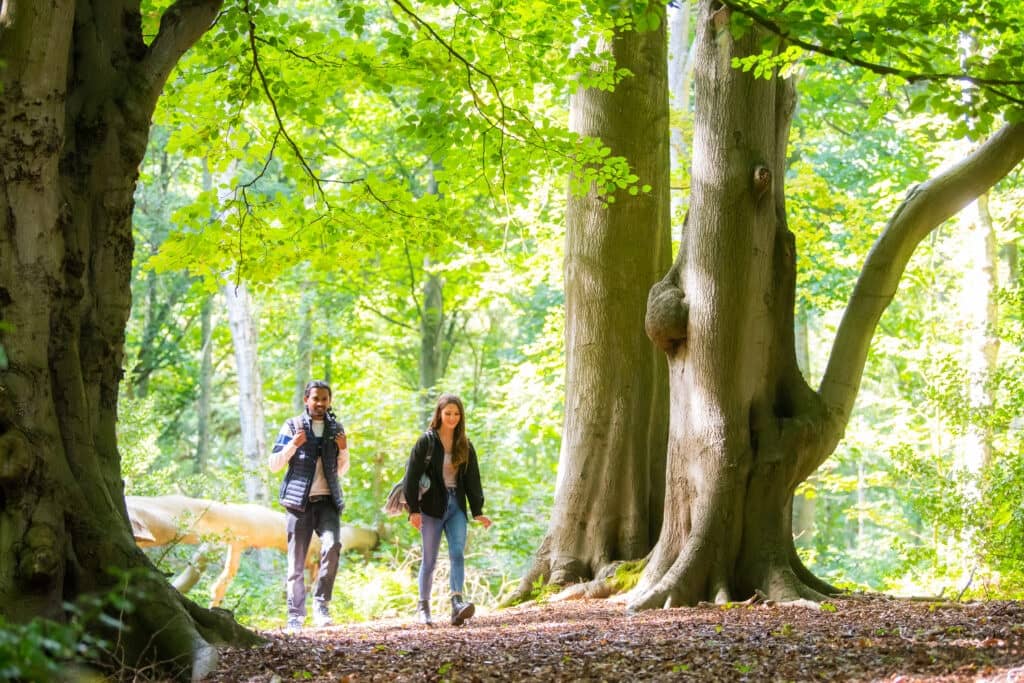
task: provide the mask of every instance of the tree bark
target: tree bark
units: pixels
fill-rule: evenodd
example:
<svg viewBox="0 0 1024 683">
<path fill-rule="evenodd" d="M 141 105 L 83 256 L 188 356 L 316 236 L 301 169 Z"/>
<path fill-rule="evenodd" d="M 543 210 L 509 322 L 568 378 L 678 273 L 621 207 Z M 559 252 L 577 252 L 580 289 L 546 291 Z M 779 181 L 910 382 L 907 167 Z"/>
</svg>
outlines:
<svg viewBox="0 0 1024 683">
<path fill-rule="evenodd" d="M 786 224 L 783 181 L 786 144 L 795 98 L 791 85 L 779 77 L 759 78 L 731 67 L 733 59 L 760 53 L 762 44 L 756 28 L 735 39 L 730 31 L 731 11 L 714 0 L 702 0 L 697 29 L 695 121 L 691 207 L 679 256 L 664 280 L 652 289 L 648 312 L 648 332 L 669 357 L 671 409 L 665 520 L 658 543 L 631 598 L 630 609 L 744 599 L 760 593 L 776 600 L 821 599 L 833 589 L 813 576 L 801 563 L 792 542 L 792 492 L 833 452 L 849 419 L 875 325 L 892 298 L 910 255 L 924 236 L 1009 172 L 1024 155 L 1024 125 L 1009 125 L 960 164 L 912 190 L 869 254 L 842 321 L 818 392 L 813 391 L 802 378 L 796 362 L 794 331 L 795 248 Z"/>
<path fill-rule="evenodd" d="M 134 544 L 127 518 L 115 433 L 118 390 L 122 376 L 125 328 L 130 305 L 133 194 L 155 104 L 168 74 L 183 53 L 211 26 L 221 0 L 179 2 L 166 9 L 158 34 L 148 46 L 143 40 L 139 1 L 56 0 L 44 3 L 19 3 L 18 11 L 0 30 L 0 90 L 0 315 L 11 327 L 0 332 L 10 363 L 0 377 L 0 615 L 17 622 L 37 617 L 64 619 L 63 604 L 86 594 L 104 595 L 122 586 L 109 569 L 122 568 L 139 609 L 120 615 L 130 627 L 119 634 L 119 664 L 130 668 L 153 664 L 177 678 L 200 676 L 216 664 L 213 642 L 253 640 L 223 615 L 201 610 L 175 592 Z"/>
<path fill-rule="evenodd" d="M 592 578 L 613 561 L 641 558 L 653 547 L 660 526 L 664 485 L 664 458 L 667 429 L 667 379 L 664 358 L 644 337 L 643 316 L 647 291 L 670 262 L 668 113 L 665 15 L 657 29 L 641 33 L 630 30 L 616 33 L 609 46 L 617 66 L 636 74 L 626 78 L 611 92 L 580 88 L 571 98 L 570 126 L 574 132 L 602 139 L 613 154 L 627 156 L 641 182 L 652 185 L 651 191 L 634 196 L 617 195 L 607 206 L 593 188 L 588 195 L 568 197 L 565 267 L 566 311 L 566 384 L 565 419 L 554 505 L 550 525 L 532 566 L 520 584 L 516 597 L 526 597 L 539 576 L 557 585 Z"/>
</svg>

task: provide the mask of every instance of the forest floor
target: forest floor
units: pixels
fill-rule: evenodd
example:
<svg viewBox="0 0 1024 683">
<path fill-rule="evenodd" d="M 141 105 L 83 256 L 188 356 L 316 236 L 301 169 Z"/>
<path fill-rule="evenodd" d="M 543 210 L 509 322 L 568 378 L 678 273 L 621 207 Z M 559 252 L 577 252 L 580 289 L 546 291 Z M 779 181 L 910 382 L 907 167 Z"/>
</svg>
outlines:
<svg viewBox="0 0 1024 683">
<path fill-rule="evenodd" d="M 223 650 L 218 669 L 209 680 L 219 682 L 368 681 L 883 681 L 891 683 L 917 681 L 1024 682 L 1024 602 L 988 602 L 966 603 L 912 601 L 876 596 L 836 600 L 824 609 L 766 604 L 719 606 L 654 610 L 629 617 L 622 604 L 606 601 L 575 601 L 520 607 L 479 614 L 460 628 L 443 623 L 428 629 L 407 618 L 305 630 L 294 636 L 277 631 L 264 632 L 267 642 L 259 648 Z"/>
</svg>

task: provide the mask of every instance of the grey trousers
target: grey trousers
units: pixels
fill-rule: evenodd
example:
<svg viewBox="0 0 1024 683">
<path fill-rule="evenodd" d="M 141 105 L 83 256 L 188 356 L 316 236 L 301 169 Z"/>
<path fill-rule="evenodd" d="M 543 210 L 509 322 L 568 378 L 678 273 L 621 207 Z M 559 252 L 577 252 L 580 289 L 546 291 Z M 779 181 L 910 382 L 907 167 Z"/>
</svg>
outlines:
<svg viewBox="0 0 1024 683">
<path fill-rule="evenodd" d="M 286 585 L 288 617 L 304 620 L 306 613 L 305 562 L 313 532 L 321 538 L 321 548 L 319 569 L 314 588 L 314 600 L 317 607 L 330 602 L 338 566 L 341 546 L 339 539 L 340 516 L 330 496 L 312 497 L 303 512 L 287 511 L 288 576 Z"/>
</svg>

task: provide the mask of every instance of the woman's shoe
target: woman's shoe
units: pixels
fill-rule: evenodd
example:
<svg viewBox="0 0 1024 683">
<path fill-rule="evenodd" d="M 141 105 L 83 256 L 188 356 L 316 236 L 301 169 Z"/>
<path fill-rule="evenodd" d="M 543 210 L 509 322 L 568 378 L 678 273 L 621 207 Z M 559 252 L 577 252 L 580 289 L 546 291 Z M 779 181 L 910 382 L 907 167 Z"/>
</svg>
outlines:
<svg viewBox="0 0 1024 683">
<path fill-rule="evenodd" d="M 416 614 L 416 618 L 419 623 L 429 626 L 433 624 L 431 617 L 429 600 L 419 600 Z"/>
<path fill-rule="evenodd" d="M 472 617 L 475 611 L 475 607 L 473 603 L 467 602 L 462 602 L 462 594 L 453 594 L 451 598 L 452 606 L 452 612 L 451 621 L 452 625 L 458 626 L 462 624 L 467 620 Z"/>
</svg>

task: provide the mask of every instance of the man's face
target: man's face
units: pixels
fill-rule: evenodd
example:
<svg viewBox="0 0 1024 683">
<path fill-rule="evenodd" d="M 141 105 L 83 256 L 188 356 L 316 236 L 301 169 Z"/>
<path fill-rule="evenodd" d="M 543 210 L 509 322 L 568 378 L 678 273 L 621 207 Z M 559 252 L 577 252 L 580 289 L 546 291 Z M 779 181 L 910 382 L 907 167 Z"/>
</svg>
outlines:
<svg viewBox="0 0 1024 683">
<path fill-rule="evenodd" d="M 327 409 L 331 404 L 331 396 L 328 390 L 321 388 L 312 388 L 304 401 L 309 414 L 313 419 L 320 420 L 324 419 Z"/>
</svg>

